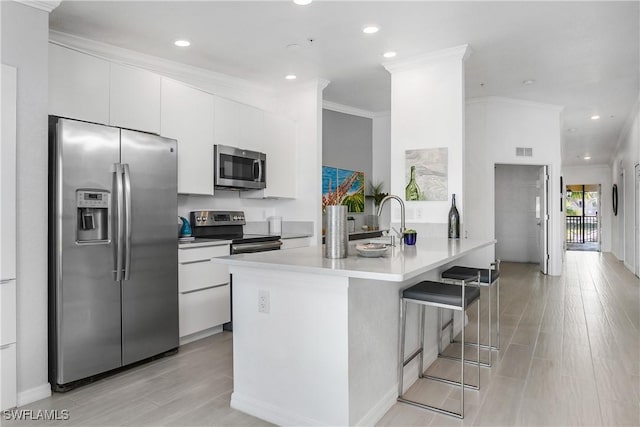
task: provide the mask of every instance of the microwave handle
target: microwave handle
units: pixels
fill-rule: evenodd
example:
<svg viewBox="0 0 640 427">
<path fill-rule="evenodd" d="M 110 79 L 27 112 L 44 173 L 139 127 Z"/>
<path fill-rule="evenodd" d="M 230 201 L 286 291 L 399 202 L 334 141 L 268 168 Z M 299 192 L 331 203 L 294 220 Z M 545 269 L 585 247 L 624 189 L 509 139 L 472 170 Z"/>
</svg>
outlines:
<svg viewBox="0 0 640 427">
<path fill-rule="evenodd" d="M 255 173 L 255 167 L 256 163 L 258 167 L 258 175 L 256 178 L 254 173 L 254 177 L 255 181 L 260 182 L 262 181 L 263 171 L 262 165 L 262 161 L 258 159 L 259 160 L 254 160 L 254 171 Z"/>
</svg>

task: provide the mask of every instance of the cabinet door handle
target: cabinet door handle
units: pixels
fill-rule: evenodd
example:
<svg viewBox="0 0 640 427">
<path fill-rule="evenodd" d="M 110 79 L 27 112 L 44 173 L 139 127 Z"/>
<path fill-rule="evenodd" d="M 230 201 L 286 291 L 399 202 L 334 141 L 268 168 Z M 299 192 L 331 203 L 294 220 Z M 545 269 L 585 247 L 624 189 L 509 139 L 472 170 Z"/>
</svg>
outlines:
<svg viewBox="0 0 640 427">
<path fill-rule="evenodd" d="M 182 294 L 188 294 L 201 291 L 207 290 L 220 287 L 226 286 L 230 283 L 225 283 L 221 284 L 213 285 L 207 287 L 191 290 L 180 292 Z"/>
<path fill-rule="evenodd" d="M 0 350 L 3 350 L 9 348 L 12 344 L 13 346 L 13 343 L 9 343 L 9 344 L 2 345 L 0 346 Z"/>
<path fill-rule="evenodd" d="M 209 262 L 212 260 L 209 258 L 207 259 L 198 260 L 184 261 L 180 262 L 180 264 L 193 264 L 200 263 Z"/>
</svg>

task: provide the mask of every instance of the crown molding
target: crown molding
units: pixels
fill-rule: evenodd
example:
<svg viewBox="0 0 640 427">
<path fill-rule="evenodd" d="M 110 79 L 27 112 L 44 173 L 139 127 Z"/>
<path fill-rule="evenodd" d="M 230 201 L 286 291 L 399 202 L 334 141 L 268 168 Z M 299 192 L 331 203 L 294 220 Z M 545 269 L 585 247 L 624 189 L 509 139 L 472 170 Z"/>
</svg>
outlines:
<svg viewBox="0 0 640 427">
<path fill-rule="evenodd" d="M 341 113 L 372 119 L 376 117 L 376 113 L 371 111 L 345 105 L 326 100 L 323 100 L 323 109 L 325 109 Z"/>
<path fill-rule="evenodd" d="M 79 51 L 113 62 L 145 69 L 171 78 L 181 80 L 185 79 L 206 84 L 212 84 L 245 93 L 258 92 L 265 96 L 273 96 L 275 92 L 274 88 L 224 74 L 158 57 L 122 48 L 69 34 L 51 30 L 49 34 L 49 39 L 51 43 Z"/>
<path fill-rule="evenodd" d="M 46 11 L 44 12 L 50 13 L 61 4 L 61 0 L 12 0 L 21 4 L 41 10 Z"/>
<path fill-rule="evenodd" d="M 386 62 L 381 65 L 391 73 L 400 72 L 405 71 L 448 60 L 459 60 L 463 62 L 472 54 L 472 51 L 468 44 L 462 45 L 437 51 L 420 54 L 398 61 Z"/>
<path fill-rule="evenodd" d="M 467 104 L 472 104 L 493 102 L 506 103 L 516 105 L 523 106 L 546 109 L 556 111 L 560 113 L 564 110 L 565 106 L 553 104 L 542 103 L 531 101 L 512 98 L 503 97 L 495 96 L 488 96 L 486 97 L 480 97 L 467 99 L 465 102 Z"/>
</svg>

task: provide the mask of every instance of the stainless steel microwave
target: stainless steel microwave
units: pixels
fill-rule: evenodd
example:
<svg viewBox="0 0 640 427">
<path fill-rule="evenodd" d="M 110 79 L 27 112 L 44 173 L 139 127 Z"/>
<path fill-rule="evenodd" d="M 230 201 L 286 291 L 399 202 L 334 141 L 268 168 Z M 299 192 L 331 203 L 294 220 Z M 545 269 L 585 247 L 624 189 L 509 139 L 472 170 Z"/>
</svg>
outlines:
<svg viewBox="0 0 640 427">
<path fill-rule="evenodd" d="M 248 190 L 261 189 L 266 188 L 266 154 L 254 151 L 241 149 L 223 145 L 214 145 L 214 187 L 221 188 Z"/>
</svg>

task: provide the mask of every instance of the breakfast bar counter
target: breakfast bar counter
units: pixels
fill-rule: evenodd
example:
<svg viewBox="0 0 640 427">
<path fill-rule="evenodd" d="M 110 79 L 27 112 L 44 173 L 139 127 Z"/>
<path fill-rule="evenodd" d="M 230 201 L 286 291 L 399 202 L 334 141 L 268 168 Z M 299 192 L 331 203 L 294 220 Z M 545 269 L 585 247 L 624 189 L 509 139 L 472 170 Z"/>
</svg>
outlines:
<svg viewBox="0 0 640 427">
<path fill-rule="evenodd" d="M 416 246 L 391 246 L 384 256 L 377 258 L 360 257 L 351 243 L 348 257 L 343 259 L 324 259 L 322 246 L 221 257 L 212 261 L 229 265 L 232 278 L 234 389 L 231 400 L 231 407 L 280 425 L 374 425 L 395 402 L 397 394 L 397 359 L 400 291 L 420 281 L 437 279 L 440 272 L 453 262 L 495 243 L 495 241 L 433 239 L 421 238 Z M 437 356 L 435 310 L 426 314 L 431 325 L 425 332 L 425 367 Z M 407 330 L 407 348 L 414 348 L 418 341 L 416 313 L 408 312 L 408 325 L 415 324 L 415 328 Z M 410 386 L 418 376 L 417 363 L 405 368 L 405 385 Z"/>
</svg>

